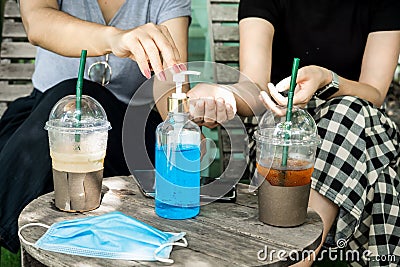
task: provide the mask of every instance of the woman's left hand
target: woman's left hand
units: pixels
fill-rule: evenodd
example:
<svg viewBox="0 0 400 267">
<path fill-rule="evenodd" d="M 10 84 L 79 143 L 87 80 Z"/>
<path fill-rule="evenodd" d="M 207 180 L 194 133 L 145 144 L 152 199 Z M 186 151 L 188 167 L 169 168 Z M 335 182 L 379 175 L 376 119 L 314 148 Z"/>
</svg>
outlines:
<svg viewBox="0 0 400 267">
<path fill-rule="evenodd" d="M 315 93 L 317 89 L 327 84 L 331 81 L 331 76 L 330 71 L 326 69 L 315 65 L 303 67 L 298 70 L 295 90 L 294 92 L 293 105 L 302 107 L 306 106 L 311 99 Z M 276 86 L 271 83 L 268 84 L 269 94 L 263 90 L 260 94 L 260 99 L 268 109 L 269 108 L 276 113 L 279 114 L 283 111 L 277 106 L 287 106 L 288 98 L 279 93 L 286 91 L 290 88 L 290 81 L 291 77 L 289 76 L 279 82 Z"/>
</svg>

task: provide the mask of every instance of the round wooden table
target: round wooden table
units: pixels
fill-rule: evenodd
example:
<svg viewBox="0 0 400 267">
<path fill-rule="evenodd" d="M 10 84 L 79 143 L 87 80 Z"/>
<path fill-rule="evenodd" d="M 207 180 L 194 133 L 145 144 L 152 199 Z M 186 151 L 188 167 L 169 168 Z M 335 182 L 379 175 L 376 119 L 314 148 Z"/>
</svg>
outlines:
<svg viewBox="0 0 400 267">
<path fill-rule="evenodd" d="M 142 221 L 163 231 L 178 232 L 185 232 L 189 244 L 188 248 L 174 247 L 171 254 L 175 266 L 250 266 L 261 265 L 288 266 L 310 251 L 317 248 L 321 240 L 323 225 L 319 216 L 313 211 L 309 209 L 307 220 L 303 225 L 292 228 L 282 228 L 266 225 L 258 220 L 257 198 L 253 193 L 249 193 L 246 186 L 238 185 L 238 197 L 236 203 L 223 203 L 215 202 L 201 207 L 201 212 L 196 218 L 187 220 L 169 220 L 158 217 L 154 211 L 154 199 L 148 198 L 142 195 L 132 176 L 122 177 L 105 178 L 103 182 L 103 190 L 104 194 L 101 205 L 98 209 L 88 212 L 80 213 L 69 213 L 58 210 L 54 204 L 54 194 L 50 193 L 37 198 L 25 207 L 19 218 L 19 228 L 28 223 L 40 222 L 49 225 L 59 221 L 68 220 L 107 213 L 117 210 Z M 22 242 L 22 266 L 123 266 L 162 266 L 166 264 L 156 262 L 141 262 L 92 258 L 56 253 L 35 248 Z M 46 229 L 32 226 L 22 229 L 21 233 L 25 239 L 31 242 L 35 242 L 45 233 Z"/>
</svg>

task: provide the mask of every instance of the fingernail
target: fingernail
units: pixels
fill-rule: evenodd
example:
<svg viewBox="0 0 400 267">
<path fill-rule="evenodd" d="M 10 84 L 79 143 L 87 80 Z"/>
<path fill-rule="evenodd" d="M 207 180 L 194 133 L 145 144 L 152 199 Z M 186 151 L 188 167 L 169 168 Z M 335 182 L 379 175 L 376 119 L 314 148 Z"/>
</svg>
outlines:
<svg viewBox="0 0 400 267">
<path fill-rule="evenodd" d="M 182 63 L 178 65 L 178 66 L 181 71 L 186 71 L 187 69 L 186 65 Z"/>
<path fill-rule="evenodd" d="M 177 73 L 181 72 L 181 70 L 177 64 L 174 64 L 173 67 L 174 72 Z"/>
<path fill-rule="evenodd" d="M 151 78 L 151 71 L 149 69 L 145 69 L 144 72 L 146 78 L 149 79 Z"/>
<path fill-rule="evenodd" d="M 162 81 L 166 81 L 166 76 L 164 71 L 162 71 L 157 74 L 158 79 Z"/>
</svg>

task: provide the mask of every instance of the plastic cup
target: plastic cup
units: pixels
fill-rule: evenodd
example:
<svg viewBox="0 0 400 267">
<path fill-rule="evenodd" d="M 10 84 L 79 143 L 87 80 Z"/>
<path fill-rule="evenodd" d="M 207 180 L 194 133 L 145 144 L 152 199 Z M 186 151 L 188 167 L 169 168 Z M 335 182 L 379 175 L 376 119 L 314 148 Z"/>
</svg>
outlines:
<svg viewBox="0 0 400 267">
<path fill-rule="evenodd" d="M 256 179 L 259 183 L 258 194 L 259 220 L 265 223 L 276 226 L 285 227 L 291 227 L 303 224 L 306 220 L 312 173 L 313 173 L 316 149 L 319 142 L 319 138 L 317 134 L 316 125 L 313 119 L 306 111 L 294 107 L 290 128 L 286 126 L 285 117 L 279 117 L 268 111 L 261 120 L 259 130 L 254 133 L 257 149 L 256 163 L 257 169 L 256 174 Z M 283 164 L 283 156 L 287 152 L 287 162 Z"/>
<path fill-rule="evenodd" d="M 51 112 L 45 127 L 48 132 L 50 151 L 52 162 L 55 202 L 56 207 L 63 211 L 74 212 L 78 211 L 81 212 L 95 209 L 100 206 L 104 163 L 106 152 L 108 132 L 111 128 L 104 110 L 96 100 L 88 96 L 83 95 L 82 97 L 80 110 L 76 110 L 76 99 L 74 95 L 70 95 L 63 98 L 56 103 Z M 80 112 L 80 120 L 78 119 L 78 112 Z"/>
</svg>

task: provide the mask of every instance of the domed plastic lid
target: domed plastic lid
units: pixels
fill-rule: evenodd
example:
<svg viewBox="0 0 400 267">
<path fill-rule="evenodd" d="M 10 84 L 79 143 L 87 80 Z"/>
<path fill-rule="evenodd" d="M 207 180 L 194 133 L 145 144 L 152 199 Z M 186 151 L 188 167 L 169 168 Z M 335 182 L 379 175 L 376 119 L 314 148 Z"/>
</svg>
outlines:
<svg viewBox="0 0 400 267">
<path fill-rule="evenodd" d="M 106 131 L 112 128 L 107 119 L 107 116 L 103 108 L 98 101 L 91 97 L 84 94 L 81 99 L 81 107 L 80 111 L 76 109 L 76 95 L 68 95 L 58 101 L 50 112 L 49 119 L 46 123 L 45 130 L 53 130 L 61 132 L 86 133 L 94 131 Z"/>
<path fill-rule="evenodd" d="M 320 137 L 318 136 L 316 123 L 311 115 L 306 111 L 297 107 L 293 107 L 291 121 L 286 122 L 286 116 L 278 115 L 269 110 L 267 110 L 260 120 L 258 128 L 254 135 L 256 140 L 258 141 L 276 145 L 317 145 L 320 141 Z M 282 107 L 284 115 L 286 112 L 286 107 Z"/>
</svg>

